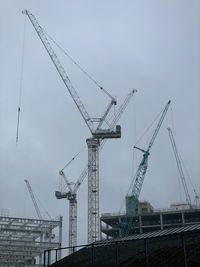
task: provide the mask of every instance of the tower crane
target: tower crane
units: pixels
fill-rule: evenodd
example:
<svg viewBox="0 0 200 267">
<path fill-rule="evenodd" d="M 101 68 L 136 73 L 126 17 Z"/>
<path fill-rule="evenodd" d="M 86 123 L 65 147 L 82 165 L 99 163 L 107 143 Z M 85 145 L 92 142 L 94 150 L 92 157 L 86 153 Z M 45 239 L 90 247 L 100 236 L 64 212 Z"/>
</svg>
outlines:
<svg viewBox="0 0 200 267">
<path fill-rule="evenodd" d="M 92 135 L 93 136 L 86 140 L 88 148 L 88 243 L 96 242 L 99 238 L 99 152 L 100 140 L 104 139 L 117 138 L 121 138 L 121 128 L 118 124 L 115 129 L 103 128 L 102 127 L 113 105 L 116 105 L 116 99 L 109 94 L 104 88 L 100 87 L 101 90 L 111 98 L 111 100 L 104 114 L 98 121 L 97 125 L 95 123 L 97 120 L 90 117 L 81 100 L 71 82 L 66 72 L 50 44 L 46 35 L 44 31 L 40 25 L 37 21 L 35 17 L 31 12 L 27 10 L 23 10 L 23 14 L 27 15 L 38 35 L 50 57 L 59 74 L 72 98 L 76 105 L 84 120 Z"/>
<path fill-rule="evenodd" d="M 37 215 L 40 220 L 42 220 L 42 216 L 40 210 L 38 206 L 33 192 L 30 184 L 28 180 L 26 179 L 24 180 L 26 184 L 32 200 L 36 211 Z"/>
<path fill-rule="evenodd" d="M 56 190 L 55 195 L 57 199 L 61 199 L 65 198 L 70 201 L 69 202 L 69 251 L 70 255 L 73 251 L 73 246 L 74 248 L 77 244 L 77 192 L 80 186 L 87 175 L 88 169 L 87 165 L 86 165 L 79 178 L 76 183 L 72 186 L 72 185 L 68 180 L 63 170 L 62 169 L 59 173 L 63 178 L 68 189 L 68 192 L 63 192 L 57 191 Z M 128 105 L 133 95 L 136 91 L 137 90 L 132 90 L 127 96 L 124 101 L 116 112 L 116 113 L 113 119 L 110 124 L 110 129 L 114 128 L 116 124 L 120 118 L 122 114 Z M 106 142 L 107 139 L 104 139 L 100 141 L 100 146 L 99 150 L 101 151 L 101 150 Z"/>
<path fill-rule="evenodd" d="M 186 198 L 186 202 L 191 208 L 192 202 L 191 204 L 191 200 L 187 186 L 184 173 L 182 167 L 181 161 L 179 155 L 179 154 L 174 137 L 172 133 L 171 127 L 170 129 L 169 127 L 167 128 L 169 135 L 172 146 L 176 161 L 177 166 L 184 190 Z"/>
<path fill-rule="evenodd" d="M 132 217 L 136 215 L 137 214 L 138 202 L 139 197 L 142 187 L 148 165 L 148 156 L 149 158 L 151 148 L 155 140 L 161 126 L 169 107 L 171 101 L 169 100 L 164 109 L 161 115 L 157 125 L 150 140 L 147 150 L 144 150 L 135 146 L 133 147 L 143 152 L 143 157 L 141 161 L 134 177 L 134 182 L 130 189 L 130 193 L 126 196 L 126 217 Z"/>
</svg>

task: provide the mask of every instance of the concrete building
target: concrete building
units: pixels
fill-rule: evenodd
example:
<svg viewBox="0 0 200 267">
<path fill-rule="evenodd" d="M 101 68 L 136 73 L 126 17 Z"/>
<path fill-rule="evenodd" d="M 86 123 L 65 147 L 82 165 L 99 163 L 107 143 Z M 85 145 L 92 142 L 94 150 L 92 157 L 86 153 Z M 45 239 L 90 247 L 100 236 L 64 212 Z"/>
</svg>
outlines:
<svg viewBox="0 0 200 267">
<path fill-rule="evenodd" d="M 185 226 L 193 224 L 200 223 L 200 207 L 192 208 L 183 204 L 173 204 L 169 209 L 155 210 L 153 212 L 153 208 L 150 203 L 146 202 L 140 202 L 138 210 L 138 215 L 131 218 L 130 217 L 133 227 L 131 234 L 140 234 L 157 230 L 161 230 L 174 227 Z M 127 218 L 126 218 L 125 214 L 119 213 L 105 213 L 101 215 L 100 222 L 100 226 L 101 240 L 117 238 L 122 236 L 122 232 L 123 224 L 127 222 Z"/>
</svg>

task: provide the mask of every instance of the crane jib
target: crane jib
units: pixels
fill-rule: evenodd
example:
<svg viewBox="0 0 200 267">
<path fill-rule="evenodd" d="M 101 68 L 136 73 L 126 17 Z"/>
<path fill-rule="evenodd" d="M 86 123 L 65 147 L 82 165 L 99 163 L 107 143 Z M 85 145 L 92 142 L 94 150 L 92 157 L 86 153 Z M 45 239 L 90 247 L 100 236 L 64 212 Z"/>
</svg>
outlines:
<svg viewBox="0 0 200 267">
<path fill-rule="evenodd" d="M 44 46 L 52 61 L 58 72 L 66 87 L 82 116 L 85 122 L 92 134 L 94 133 L 96 129 L 95 128 L 91 118 L 88 113 L 80 98 L 72 84 L 66 72 L 54 51 L 44 31 L 38 22 L 35 17 L 31 12 L 27 10 L 23 10 L 22 13 L 26 15 L 27 15 L 38 35 Z M 106 94 L 110 97 L 111 97 L 111 104 L 109 105 L 101 119 L 100 124 L 98 127 L 99 130 L 100 126 L 101 125 L 102 125 L 106 118 L 109 113 L 110 110 L 113 105 L 116 105 L 116 101 L 114 97 L 113 97 L 104 89 L 103 89 Z M 107 137 L 102 137 L 105 138 Z"/>
<path fill-rule="evenodd" d="M 169 100 L 166 105 L 161 115 L 153 134 L 148 146 L 148 148 L 146 151 L 137 147 L 134 148 L 138 149 L 143 152 L 143 157 L 139 165 L 135 175 L 133 179 L 134 181 L 133 185 L 130 189 L 130 193 L 126 198 L 126 214 L 129 216 L 134 216 L 137 212 L 137 206 L 138 200 L 142 187 L 148 165 L 148 158 L 150 154 L 150 150 L 155 140 L 163 121 L 170 105 L 171 101 Z"/>
</svg>

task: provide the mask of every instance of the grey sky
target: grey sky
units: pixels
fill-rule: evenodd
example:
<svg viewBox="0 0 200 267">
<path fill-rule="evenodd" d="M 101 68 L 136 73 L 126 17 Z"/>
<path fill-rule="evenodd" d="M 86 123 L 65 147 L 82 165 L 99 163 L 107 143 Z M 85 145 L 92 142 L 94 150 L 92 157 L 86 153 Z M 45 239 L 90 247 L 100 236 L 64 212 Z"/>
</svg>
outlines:
<svg viewBox="0 0 200 267">
<path fill-rule="evenodd" d="M 172 100 L 173 114 L 169 110 L 162 128 L 152 149 L 148 168 L 140 198 L 148 200 L 157 208 L 167 207 L 173 202 L 184 200 L 184 193 L 180 193 L 177 170 L 166 127 L 171 126 L 173 116 L 177 145 L 197 190 L 200 194 L 199 167 L 200 148 L 199 131 L 200 93 L 199 89 L 200 81 L 199 71 L 200 63 L 199 37 L 200 21 L 199 17 L 200 1 L 171 0 L 167 1 L 104 1 L 66 1 L 0 0 L 0 70 L 1 76 L 0 87 L 0 167 L 1 190 L 0 198 L 1 208 L 9 208 L 12 216 L 36 216 L 24 182 L 24 178 L 28 178 L 35 192 L 53 218 L 59 214 L 64 216 L 64 230 L 66 239 L 68 220 L 68 204 L 65 200 L 57 201 L 54 196 L 54 191 L 58 189 L 58 171 L 84 146 L 86 138 L 91 135 L 29 21 L 26 21 L 26 37 L 19 142 L 17 146 L 15 142 L 22 48 L 24 17 L 21 12 L 24 9 L 30 9 L 44 28 L 102 85 L 113 95 L 116 96 L 119 104 L 133 87 L 139 91 L 124 113 L 120 123 L 122 127 L 122 139 L 108 141 L 100 157 L 100 204 L 101 212 L 117 212 L 128 189 L 131 179 L 133 144 L 164 106 L 168 99 Z M 56 49 L 56 52 L 62 61 L 72 82 L 92 117 L 101 115 L 109 100 L 90 82 Z M 87 232 L 87 184 L 86 179 L 80 188 L 78 198 L 78 218 L 79 242 L 85 243 Z M 87 149 L 65 170 L 72 182 L 76 180 L 87 161 Z M 143 147 L 147 140 L 145 137 L 139 145 Z M 191 187 L 189 189 L 193 200 Z M 140 154 L 136 154 L 139 161 Z"/>
</svg>

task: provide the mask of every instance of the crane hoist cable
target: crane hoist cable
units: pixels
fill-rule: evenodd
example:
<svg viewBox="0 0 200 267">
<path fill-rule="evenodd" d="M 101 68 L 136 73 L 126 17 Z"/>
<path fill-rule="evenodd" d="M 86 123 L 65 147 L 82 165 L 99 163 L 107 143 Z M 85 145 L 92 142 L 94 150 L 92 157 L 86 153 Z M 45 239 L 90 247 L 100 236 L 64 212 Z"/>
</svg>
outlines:
<svg viewBox="0 0 200 267">
<path fill-rule="evenodd" d="M 156 116 L 155 118 L 146 129 L 139 139 L 137 141 L 134 146 L 134 149 L 142 139 L 153 126 L 158 120 L 158 118 L 160 118 L 163 113 L 165 109 L 165 106 Z M 130 192 L 132 187 L 133 187 L 133 185 L 135 182 L 134 178 L 133 180 L 132 178 L 130 186 L 127 193 L 128 195 L 129 193 Z M 151 134 L 146 142 L 146 143 L 150 143 L 149 142 L 152 137 L 152 134 Z M 153 129 L 153 133 L 155 130 L 156 129 Z"/>
<path fill-rule="evenodd" d="M 142 139 L 151 128 L 155 123 L 158 119 L 162 113 L 164 109 L 162 110 L 157 114 L 155 118 L 146 129 L 144 132 L 139 138 L 136 142 L 135 145 L 136 146 Z M 150 135 L 149 139 L 149 141 L 151 137 Z M 148 140 L 147 141 L 148 143 Z"/>
<path fill-rule="evenodd" d="M 63 171 L 69 164 L 70 166 L 70 164 L 74 159 L 75 161 L 75 159 L 86 147 L 86 146 L 85 144 L 83 148 L 81 148 L 81 149 L 78 153 L 74 155 L 70 161 L 66 163 L 62 169 L 59 171 Z"/>
<path fill-rule="evenodd" d="M 185 173 L 187 176 L 189 182 L 191 186 L 195 196 L 195 198 L 199 196 L 198 195 L 194 185 L 192 181 L 191 176 L 186 166 L 184 161 L 183 160 L 181 155 L 179 151 L 178 153 L 178 155 L 182 168 L 185 170 L 182 170 L 186 172 Z M 171 131 L 173 136 L 176 136 L 175 131 L 174 117 L 172 105 L 170 106 L 171 116 L 171 121 L 172 127 Z M 180 183 L 182 182 L 180 181 L 179 181 Z M 181 193 L 181 190 L 180 191 Z"/>
<path fill-rule="evenodd" d="M 20 121 L 21 105 L 22 91 L 23 85 L 23 81 L 24 65 L 24 61 L 25 47 L 26 31 L 26 17 L 24 18 L 24 22 L 23 39 L 22 50 L 21 63 L 20 76 L 19 93 L 18 111 L 17 120 L 16 138 L 16 144 L 18 143 L 19 137 L 19 127 Z"/>
<path fill-rule="evenodd" d="M 185 194 L 186 199 L 186 203 L 190 205 L 192 204 L 186 181 L 185 176 L 182 165 L 179 152 L 177 146 L 174 136 L 172 132 L 171 128 L 168 127 L 167 129 L 169 134 L 170 140 L 173 150 L 176 161 L 177 166 L 183 187 Z"/>
<path fill-rule="evenodd" d="M 126 236 L 131 234 L 134 230 L 134 224 L 133 219 L 135 215 L 137 215 L 138 211 L 139 197 L 143 184 L 145 176 L 148 166 L 148 156 L 149 158 L 151 148 L 155 141 L 158 133 L 165 117 L 169 107 L 171 100 L 169 100 L 165 106 L 160 117 L 146 150 L 140 148 L 135 146 L 133 147 L 139 150 L 143 153 L 143 156 L 141 161 L 133 178 L 131 184 L 131 189 L 130 187 L 129 192 L 126 196 L 126 214 L 124 222 L 121 223 L 121 227 L 122 231 L 121 232 L 122 236 Z"/>
<path fill-rule="evenodd" d="M 147 133 L 153 126 L 158 120 L 159 117 L 160 119 L 161 114 L 164 112 L 165 108 L 165 106 L 155 117 L 154 119 L 145 130 L 142 135 L 138 138 L 133 147 L 134 149 L 138 144 L 143 138 Z M 128 190 L 126 195 L 128 195 L 131 190 L 131 188 L 132 188 L 135 181 L 136 180 L 131 178 L 131 182 Z M 121 201 L 119 212 L 122 212 L 125 202 L 125 200 L 123 197 L 122 203 Z M 132 162 L 134 161 L 135 155 L 135 151 L 137 151 L 138 150 L 133 149 L 133 153 L 132 160 L 133 158 Z M 131 173 L 131 177 L 134 177 L 134 168 L 132 168 Z M 151 134 L 146 142 L 148 144 L 151 138 L 152 138 L 152 134 Z M 153 133 L 155 130 L 156 129 L 153 129 Z M 136 170 L 137 168 L 139 166 L 136 166 Z"/>
<path fill-rule="evenodd" d="M 186 166 L 186 165 L 181 156 L 179 152 L 179 154 L 180 160 L 183 167 L 188 178 L 188 180 L 191 186 L 195 196 L 195 199 L 198 195 L 198 194 L 194 185 L 192 181 L 191 176 L 189 172 L 187 167 Z"/>
<path fill-rule="evenodd" d="M 142 188 L 142 186 L 146 172 L 148 164 L 148 156 L 149 158 L 151 148 L 155 141 L 157 135 L 164 119 L 168 109 L 171 102 L 169 99 L 162 113 L 155 129 L 152 136 L 147 149 L 145 150 L 135 146 L 133 147 L 143 152 L 143 157 L 140 163 L 136 173 L 133 180 L 134 180 L 134 184 L 132 184 L 132 187 L 129 194 L 128 193 L 127 197 L 134 197 L 133 200 L 138 200 L 139 195 Z"/>
<path fill-rule="evenodd" d="M 175 135 L 176 137 L 175 131 L 175 127 L 174 118 L 173 109 L 172 105 L 170 105 L 170 109 L 171 129 L 174 137 Z M 183 199 L 182 192 L 183 194 L 182 189 L 182 183 L 180 175 L 178 175 L 179 179 L 178 180 L 178 185 L 180 201 L 183 202 Z M 181 158 L 180 159 L 181 161 Z"/>
<path fill-rule="evenodd" d="M 114 99 L 114 97 L 102 86 L 92 77 L 92 75 L 88 73 L 88 72 L 84 70 L 82 66 L 80 66 L 80 64 L 76 62 L 62 46 L 56 42 L 50 34 L 43 28 L 43 30 L 45 33 L 54 44 L 63 52 L 65 56 L 67 56 L 76 67 L 87 77 L 108 96 L 112 99 Z"/>
<path fill-rule="evenodd" d="M 86 174 L 88 170 L 88 243 L 93 243 L 99 239 L 99 206 L 99 155 L 100 139 L 110 139 L 114 138 L 116 139 L 121 137 L 121 126 L 117 124 L 114 130 L 100 128 L 110 112 L 111 108 L 116 104 L 116 100 L 112 98 L 103 116 L 98 120 L 98 124 L 96 125 L 96 120 L 90 116 L 84 105 L 75 88 L 71 82 L 64 68 L 53 49 L 46 35 L 35 17 L 31 12 L 27 10 L 23 10 L 22 13 L 28 17 L 44 47 L 56 69 L 62 80 L 67 90 L 79 111 L 93 137 L 87 138 L 88 152 L 88 162 L 86 172 Z"/>
<path fill-rule="evenodd" d="M 80 151 L 72 157 L 70 161 L 67 162 L 64 166 L 59 172 L 59 174 L 63 176 L 62 174 L 65 168 L 67 168 L 71 163 L 71 162 L 75 160 L 79 155 L 86 147 L 86 145 L 83 146 L 85 147 L 82 147 Z M 63 188 L 61 184 L 62 178 L 59 184 L 59 188 L 63 190 L 60 191 L 64 191 L 66 189 L 67 185 L 65 183 L 65 185 Z"/>
</svg>

